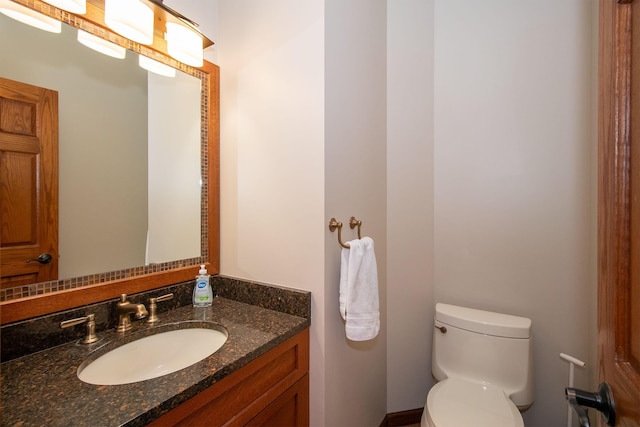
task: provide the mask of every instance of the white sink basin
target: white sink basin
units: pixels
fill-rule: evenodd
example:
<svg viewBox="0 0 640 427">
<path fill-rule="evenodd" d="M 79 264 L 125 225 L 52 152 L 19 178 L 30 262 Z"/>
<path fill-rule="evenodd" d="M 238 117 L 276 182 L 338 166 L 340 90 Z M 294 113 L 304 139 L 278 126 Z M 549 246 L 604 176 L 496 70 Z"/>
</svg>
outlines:
<svg viewBox="0 0 640 427">
<path fill-rule="evenodd" d="M 216 329 L 198 328 L 188 328 L 159 333 L 136 340 L 112 350 L 85 365 L 81 365 L 78 369 L 78 378 L 87 383 L 99 385 L 117 385 L 133 383 L 159 377 L 183 369 L 200 361 L 217 351 L 227 341 L 227 333 Z"/>
</svg>

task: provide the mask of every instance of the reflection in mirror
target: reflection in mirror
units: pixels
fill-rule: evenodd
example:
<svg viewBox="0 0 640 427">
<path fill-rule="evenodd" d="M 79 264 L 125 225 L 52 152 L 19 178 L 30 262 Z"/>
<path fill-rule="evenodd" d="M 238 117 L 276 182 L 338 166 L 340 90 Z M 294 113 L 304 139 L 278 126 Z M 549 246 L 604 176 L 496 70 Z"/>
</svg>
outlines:
<svg viewBox="0 0 640 427">
<path fill-rule="evenodd" d="M 59 95 L 59 280 L 68 283 L 78 276 L 101 276 L 87 281 L 92 283 L 181 266 L 194 265 L 207 260 L 206 221 L 203 215 L 206 198 L 206 170 L 206 126 L 203 132 L 200 126 L 207 116 L 201 111 L 202 79 L 180 72 L 173 79 L 149 73 L 138 66 L 138 54 L 128 50 L 126 59 L 114 59 L 91 50 L 76 41 L 76 28 L 64 25 L 61 34 L 51 34 L 23 25 L 0 14 L 0 55 L 11 60 L 0 62 L 0 77 L 55 90 Z M 0 301 L 25 296 L 26 285 L 18 289 L 1 289 Z M 29 295 L 42 292 L 43 287 L 28 286 Z M 43 291 L 64 289 L 53 285 Z"/>
</svg>

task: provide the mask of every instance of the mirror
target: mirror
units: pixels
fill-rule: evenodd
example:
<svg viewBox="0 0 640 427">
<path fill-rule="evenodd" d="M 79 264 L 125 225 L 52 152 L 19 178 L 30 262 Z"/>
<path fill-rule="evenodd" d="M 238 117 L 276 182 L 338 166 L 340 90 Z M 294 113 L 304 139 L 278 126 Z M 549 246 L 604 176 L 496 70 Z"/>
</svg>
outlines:
<svg viewBox="0 0 640 427">
<path fill-rule="evenodd" d="M 149 288 L 193 277 L 199 264 L 208 262 L 212 273 L 217 272 L 218 247 L 217 172 L 217 147 L 218 135 L 217 112 L 217 66 L 207 63 L 199 71 L 133 43 L 133 48 L 182 70 L 175 79 L 151 75 L 137 66 L 137 53 L 128 50 L 126 60 L 116 60 L 90 50 L 75 41 L 75 28 L 65 27 L 62 34 L 52 34 L 30 28 L 0 14 L 0 51 L 5 58 L 13 58 L 0 64 L 0 76 L 33 84 L 26 77 L 36 75 L 38 69 L 46 75 L 77 73 L 71 79 L 74 84 L 84 79 L 104 87 L 109 80 L 116 80 L 115 88 L 102 91 L 79 88 L 80 97 L 96 99 L 99 106 L 76 108 L 76 112 L 67 113 L 62 102 L 68 91 L 60 91 L 60 277 L 57 283 L 41 283 L 3 291 L 2 322 L 6 324 L 5 313 L 15 295 L 22 297 L 27 290 L 31 295 L 52 292 L 37 303 L 45 305 L 62 289 L 76 289 L 88 285 L 100 289 L 101 295 L 117 294 L 120 286 Z M 125 124 L 114 125 L 113 119 L 119 112 L 117 106 L 107 114 L 104 99 L 123 92 L 135 94 L 134 100 L 120 101 L 121 108 L 132 105 L 143 115 Z M 67 130 L 88 127 L 73 148 L 64 146 Z M 175 122 L 175 105 L 187 105 L 184 121 L 190 128 L 179 128 Z M 126 218 L 129 222 L 112 229 L 106 227 L 111 217 Z M 157 149 L 150 143 L 164 136 L 173 144 Z M 80 60 L 81 66 L 68 56 L 78 51 L 91 59 Z M 18 65 L 17 58 L 26 50 L 36 55 L 24 58 L 25 65 Z M 46 58 L 62 71 L 52 72 L 42 64 Z M 78 226 L 92 216 L 101 222 L 87 225 L 84 230 Z M 98 169 L 105 171 L 101 180 L 91 182 L 86 177 L 99 174 Z M 177 94 L 190 96 L 191 104 L 171 98 Z M 124 179 L 122 169 L 139 175 L 135 185 L 129 175 Z M 119 152 L 101 151 L 123 141 Z M 98 233 L 112 239 L 111 243 L 97 240 Z M 126 257 L 116 258 L 131 248 L 138 248 Z M 187 150 L 187 134 L 196 142 Z M 65 265 L 65 257 L 78 262 Z M 179 251 L 175 251 L 181 238 L 184 242 Z M 31 48 L 16 42 L 32 42 Z M 143 142 L 134 144 L 132 134 Z M 57 39 L 52 47 L 47 40 L 52 38 Z M 125 72 L 114 66 L 129 66 Z M 87 22 L 76 24 L 87 30 Z M 171 191 L 179 199 L 166 197 Z M 113 162 L 100 169 L 109 158 Z M 176 168 L 179 158 L 184 167 Z M 188 181 L 175 185 L 182 177 Z M 159 177 L 167 177 L 168 181 L 160 182 Z M 118 198 L 123 192 L 129 192 L 126 197 Z M 29 65 L 37 71 L 25 71 Z M 102 114 L 86 114 L 98 110 Z"/>
<path fill-rule="evenodd" d="M 179 70 L 173 78 L 155 75 L 137 66 L 138 55 L 131 53 L 123 59 L 115 59 L 94 51 L 77 42 L 77 29 L 64 24 L 60 34 L 52 34 L 27 26 L 0 14 L 0 56 L 11 59 L 0 64 L 0 77 L 54 90 L 58 93 L 59 127 L 58 280 L 184 259 L 201 257 L 200 230 L 201 197 L 200 192 L 200 80 Z"/>
</svg>

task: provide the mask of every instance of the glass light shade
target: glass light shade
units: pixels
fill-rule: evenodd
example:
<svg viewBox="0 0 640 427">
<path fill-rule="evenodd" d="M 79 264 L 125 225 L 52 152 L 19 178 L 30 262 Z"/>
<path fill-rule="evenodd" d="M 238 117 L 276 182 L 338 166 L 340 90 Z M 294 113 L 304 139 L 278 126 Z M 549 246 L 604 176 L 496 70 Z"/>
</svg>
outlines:
<svg viewBox="0 0 640 427">
<path fill-rule="evenodd" d="M 22 5 L 13 2 L 9 0 L 0 0 L 0 12 L 11 18 L 23 23 L 39 29 L 54 33 L 61 33 L 61 22 L 33 10 Z"/>
<path fill-rule="evenodd" d="M 200 67 L 203 65 L 203 45 L 201 36 L 194 31 L 182 25 L 176 23 L 168 22 L 166 25 L 167 31 L 165 37 L 167 44 L 167 49 L 170 56 L 179 61 L 191 66 Z"/>
<path fill-rule="evenodd" d="M 96 51 L 109 56 L 120 59 L 125 58 L 126 54 L 126 49 L 113 43 L 93 35 L 82 30 L 78 30 L 77 38 L 80 43 Z"/>
<path fill-rule="evenodd" d="M 60 9 L 76 14 L 86 14 L 86 0 L 43 0 L 43 1 Z"/>
<path fill-rule="evenodd" d="M 145 56 L 139 55 L 139 66 L 153 73 L 168 77 L 175 77 L 176 71 L 175 69 L 167 65 L 154 60 L 149 58 Z"/>
<path fill-rule="evenodd" d="M 154 31 L 154 15 L 153 11 L 150 7 L 138 0 L 105 0 L 105 22 L 110 29 L 127 38 L 138 43 L 147 45 L 152 44 Z"/>
</svg>

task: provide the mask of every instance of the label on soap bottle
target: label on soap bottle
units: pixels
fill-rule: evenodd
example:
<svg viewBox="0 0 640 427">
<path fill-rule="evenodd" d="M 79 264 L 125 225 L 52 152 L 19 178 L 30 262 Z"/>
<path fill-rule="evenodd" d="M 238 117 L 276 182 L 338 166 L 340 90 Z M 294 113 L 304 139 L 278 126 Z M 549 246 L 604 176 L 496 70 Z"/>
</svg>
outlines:
<svg viewBox="0 0 640 427">
<path fill-rule="evenodd" d="M 210 279 L 208 275 L 199 275 L 196 280 L 196 283 L 193 292 L 193 305 L 197 307 L 206 307 L 212 305 L 213 295 L 212 289 L 210 283 Z"/>
</svg>

